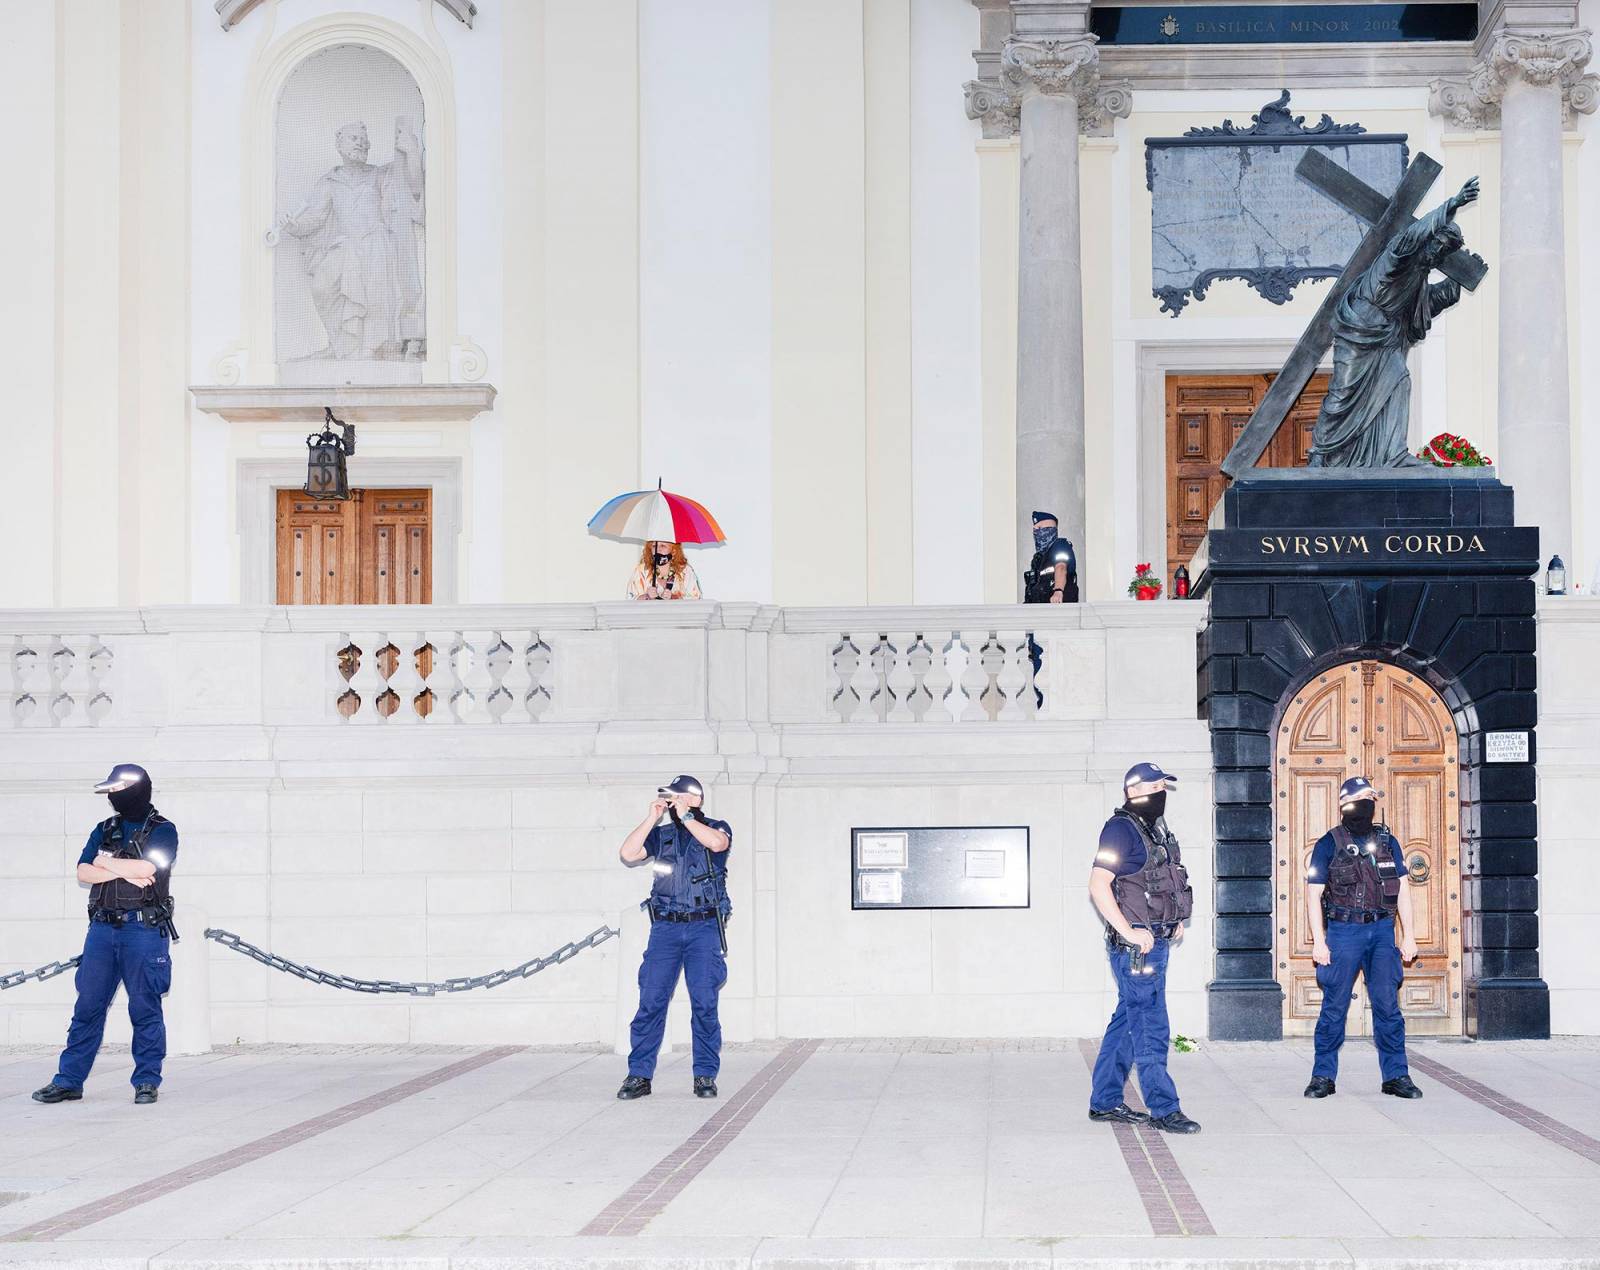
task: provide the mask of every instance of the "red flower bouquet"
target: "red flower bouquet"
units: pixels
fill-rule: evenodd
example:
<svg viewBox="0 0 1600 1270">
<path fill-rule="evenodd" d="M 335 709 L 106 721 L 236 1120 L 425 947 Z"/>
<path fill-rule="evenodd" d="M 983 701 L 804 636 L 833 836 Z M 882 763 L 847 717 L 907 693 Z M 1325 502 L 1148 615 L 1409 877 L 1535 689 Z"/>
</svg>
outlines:
<svg viewBox="0 0 1600 1270">
<path fill-rule="evenodd" d="M 1418 453 L 1418 457 L 1440 467 L 1469 467 L 1492 466 L 1492 461 L 1489 457 L 1480 455 L 1472 444 L 1462 437 L 1448 433 L 1440 433 Z"/>
<path fill-rule="evenodd" d="M 1162 590 L 1162 580 L 1151 572 L 1151 566 L 1149 562 L 1137 564 L 1135 575 L 1128 587 L 1128 594 L 1138 600 L 1153 600 L 1159 597 Z"/>
</svg>

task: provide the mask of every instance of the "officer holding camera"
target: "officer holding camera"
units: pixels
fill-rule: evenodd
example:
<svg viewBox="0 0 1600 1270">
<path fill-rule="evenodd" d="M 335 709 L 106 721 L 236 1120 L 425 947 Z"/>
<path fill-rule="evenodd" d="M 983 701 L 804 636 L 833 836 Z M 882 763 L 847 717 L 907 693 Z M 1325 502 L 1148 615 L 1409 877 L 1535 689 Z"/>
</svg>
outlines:
<svg viewBox="0 0 1600 1270">
<path fill-rule="evenodd" d="M 120 982 L 127 994 L 132 1037 L 134 1103 L 156 1103 L 166 1045 L 162 997 L 171 984 L 170 941 L 176 938 L 169 884 L 178 849 L 178 830 L 151 805 L 152 785 L 148 772 L 134 764 L 118 765 L 94 792 L 106 794 L 115 814 L 94 828 L 77 864 L 77 881 L 90 885 L 88 932 L 74 982 L 78 994 L 66 1045 L 54 1080 L 31 1095 L 35 1101 L 51 1104 L 82 1099 L 83 1088 L 101 1044 L 107 1010 Z"/>
<path fill-rule="evenodd" d="M 717 998 L 727 978 L 725 924 L 731 912 L 726 890 L 726 867 L 733 834 L 728 823 L 703 815 L 704 792 L 700 782 L 685 774 L 659 788 L 646 816 L 626 837 L 618 854 L 625 865 L 638 868 L 648 862 L 654 875 L 652 892 L 643 905 L 652 918 L 649 939 L 639 973 L 640 1002 L 632 1024 L 628 1074 L 616 1096 L 624 1101 L 648 1096 L 664 1032 L 668 1007 L 681 973 L 686 980 L 690 997 L 693 1046 L 693 1091 L 698 1098 L 716 1098 L 721 1040 Z"/>
<path fill-rule="evenodd" d="M 1201 1126 L 1181 1112 L 1177 1092 L 1166 1067 L 1170 1033 L 1165 996 L 1167 963 L 1171 946 L 1192 912 L 1193 898 L 1176 839 L 1164 820 L 1166 797 L 1178 781 L 1152 762 L 1130 767 L 1124 778 L 1125 801 L 1103 827 L 1089 882 L 1090 896 L 1106 924 L 1107 951 L 1118 988 L 1118 1000 L 1093 1069 L 1089 1116 L 1094 1121 L 1135 1124 L 1148 1123 L 1168 1133 L 1199 1133 Z M 1130 1066 L 1136 1066 L 1149 1115 L 1130 1109 L 1122 1097 Z"/>
</svg>

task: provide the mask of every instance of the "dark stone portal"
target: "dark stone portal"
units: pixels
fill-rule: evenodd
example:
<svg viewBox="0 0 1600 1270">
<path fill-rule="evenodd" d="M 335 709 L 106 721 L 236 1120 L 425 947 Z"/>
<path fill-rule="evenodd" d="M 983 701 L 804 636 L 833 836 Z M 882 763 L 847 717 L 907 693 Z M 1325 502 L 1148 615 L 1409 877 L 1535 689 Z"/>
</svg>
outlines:
<svg viewBox="0 0 1600 1270">
<path fill-rule="evenodd" d="M 1549 1036 L 1549 989 L 1539 976 L 1537 901 L 1535 574 L 1539 567 L 1538 530 L 1513 525 L 1513 491 L 1488 475 L 1258 469 L 1226 490 L 1195 591 L 1210 607 L 1198 649 L 1200 707 L 1211 731 L 1215 775 L 1216 976 L 1209 986 L 1209 1033 L 1216 1039 L 1276 1039 L 1282 1036 L 1283 995 L 1273 967 L 1273 742 L 1278 719 L 1297 690 L 1328 667 L 1362 657 L 1388 662 L 1426 679 L 1449 705 L 1459 736 L 1464 1010 L 1468 1034 L 1487 1039 Z M 1528 733 L 1527 762 L 1486 762 L 1487 733 Z"/>
</svg>

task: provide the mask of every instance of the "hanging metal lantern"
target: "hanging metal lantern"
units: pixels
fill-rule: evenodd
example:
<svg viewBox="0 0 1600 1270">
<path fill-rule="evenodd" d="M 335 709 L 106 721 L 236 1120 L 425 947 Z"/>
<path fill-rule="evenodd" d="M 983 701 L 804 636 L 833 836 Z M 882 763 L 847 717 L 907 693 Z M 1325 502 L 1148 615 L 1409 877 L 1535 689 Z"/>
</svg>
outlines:
<svg viewBox="0 0 1600 1270">
<path fill-rule="evenodd" d="M 1546 593 L 1550 595 L 1565 595 L 1566 570 L 1560 555 L 1553 555 L 1547 567 L 1546 578 Z"/>
<path fill-rule="evenodd" d="M 318 499 L 344 500 L 350 497 L 346 458 L 355 451 L 355 427 L 335 418 L 330 408 L 325 407 L 325 422 L 323 432 L 307 436 L 308 457 L 307 480 L 303 493 Z M 338 436 L 331 430 L 335 425 L 342 430 Z"/>
</svg>

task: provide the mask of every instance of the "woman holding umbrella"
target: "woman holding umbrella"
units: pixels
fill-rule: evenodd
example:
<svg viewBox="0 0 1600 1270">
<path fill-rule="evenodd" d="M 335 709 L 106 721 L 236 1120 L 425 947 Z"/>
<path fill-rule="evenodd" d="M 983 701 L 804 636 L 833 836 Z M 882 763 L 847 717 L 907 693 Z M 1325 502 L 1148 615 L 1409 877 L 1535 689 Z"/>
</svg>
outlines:
<svg viewBox="0 0 1600 1270">
<path fill-rule="evenodd" d="M 662 490 L 659 480 L 657 489 L 621 494 L 604 505 L 589 522 L 589 531 L 599 537 L 644 544 L 640 557 L 627 589 L 628 598 L 638 600 L 701 599 L 702 595 L 696 574 L 685 558 L 683 544 L 713 546 L 726 541 L 723 532 L 704 506 L 682 495 Z"/>
<path fill-rule="evenodd" d="M 628 585 L 628 598 L 636 600 L 702 599 L 697 577 L 680 544 L 674 541 L 654 540 L 645 543 L 637 566 Z"/>
</svg>

